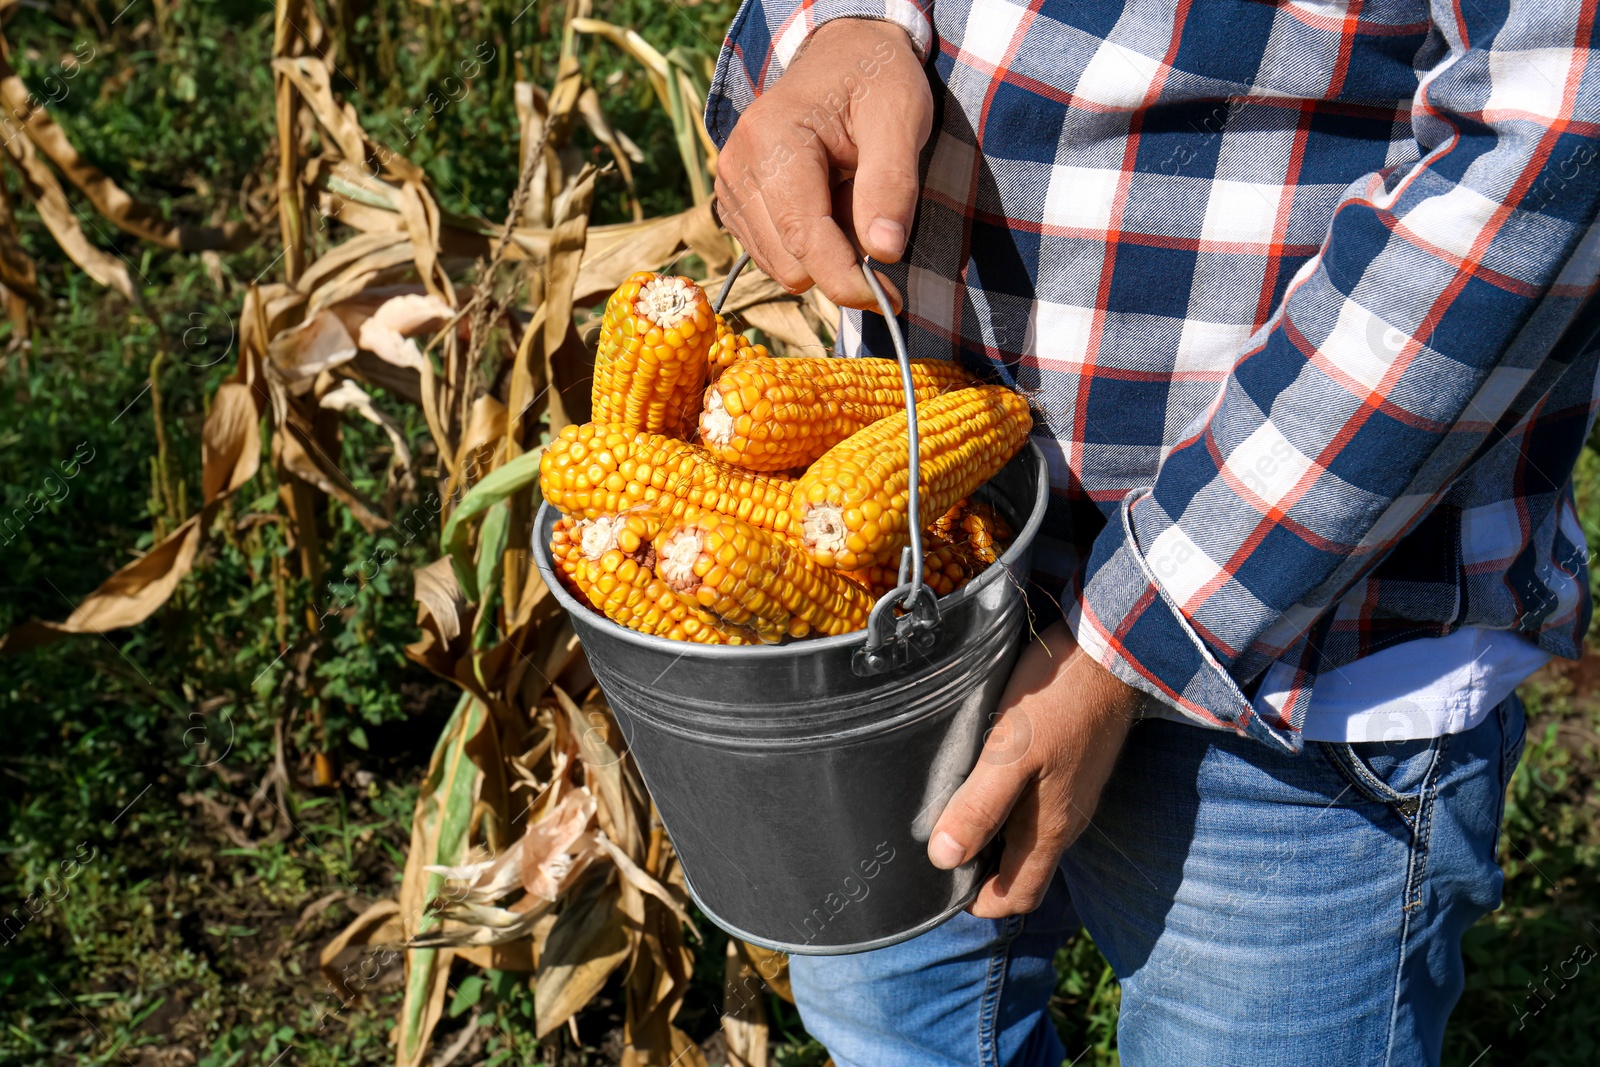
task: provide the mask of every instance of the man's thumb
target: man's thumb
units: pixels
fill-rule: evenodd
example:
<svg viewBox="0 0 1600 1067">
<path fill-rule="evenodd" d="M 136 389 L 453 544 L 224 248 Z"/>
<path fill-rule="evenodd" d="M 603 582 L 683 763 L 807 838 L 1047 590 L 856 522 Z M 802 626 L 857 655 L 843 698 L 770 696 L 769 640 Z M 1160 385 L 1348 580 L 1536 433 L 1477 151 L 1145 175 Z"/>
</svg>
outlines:
<svg viewBox="0 0 1600 1067">
<path fill-rule="evenodd" d="M 898 261 L 904 251 L 915 214 L 919 191 L 918 164 L 921 137 L 913 138 L 919 131 L 885 128 L 885 124 L 875 124 L 877 129 L 857 130 L 858 163 L 854 177 L 851 208 L 858 244 L 874 258 L 886 262 Z"/>
</svg>

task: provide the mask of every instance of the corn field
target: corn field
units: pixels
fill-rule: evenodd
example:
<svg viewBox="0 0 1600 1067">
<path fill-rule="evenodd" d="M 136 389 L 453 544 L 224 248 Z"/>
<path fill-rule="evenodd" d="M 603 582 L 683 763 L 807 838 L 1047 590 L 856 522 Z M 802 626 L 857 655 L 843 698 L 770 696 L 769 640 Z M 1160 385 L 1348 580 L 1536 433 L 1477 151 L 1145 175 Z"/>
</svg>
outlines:
<svg viewBox="0 0 1600 1067">
<path fill-rule="evenodd" d="M 518 973 L 533 988 L 538 1038 L 566 1029 L 615 974 L 624 976 L 623 1064 L 705 1064 L 703 1051 L 673 1023 L 695 965 L 696 930 L 674 854 L 571 628 L 528 559 L 540 447 L 569 423 L 586 421 L 597 318 L 592 310 L 632 271 L 671 267 L 716 285 L 739 251 L 710 210 L 717 153 L 703 125 L 708 56 L 653 48 L 646 33 L 595 18 L 588 0 L 540 8 L 538 29 L 559 40 L 558 60 L 544 82 L 512 79 L 520 172 L 500 218 L 449 213 L 425 171 L 368 126 L 337 90 L 341 52 L 360 5 L 280 0 L 270 55 L 277 153 L 263 225 L 171 226 L 80 156 L 41 100 L 8 65 L 0 69 L 0 95 L 13 121 L 5 146 L 26 198 L 61 250 L 90 279 L 140 304 L 127 262 L 89 236 L 106 224 L 166 250 L 199 254 L 276 240 L 280 254 L 244 294 L 233 371 L 210 398 L 202 436 L 202 493 L 191 503 L 160 454 L 151 461 L 165 516 L 149 549 L 109 576 L 65 618 L 27 621 L 3 636 L 6 653 L 142 625 L 181 589 L 209 539 L 247 536 L 234 495 L 265 469 L 276 489 L 271 512 L 248 517 L 281 525 L 292 551 L 268 578 L 277 592 L 282 655 L 314 656 L 321 619 L 309 615 L 310 651 L 290 647 L 283 583 L 327 584 L 322 515 L 331 502 L 369 531 L 436 524 L 445 555 L 415 574 L 416 636 L 405 654 L 460 689 L 459 701 L 435 748 L 414 814 L 403 879 L 394 897 L 372 905 L 321 950 L 322 974 L 343 1007 L 362 1001 L 362 953 L 405 953 L 404 995 L 393 1038 L 398 1067 L 427 1064 L 446 1001 L 473 970 Z M 607 48 L 636 64 L 668 121 L 686 183 L 684 210 L 648 218 L 633 174 L 644 155 L 611 121 L 580 57 Z M 723 1028 L 730 1063 L 766 1064 L 769 1038 L 760 987 L 787 993 L 783 958 L 735 941 L 727 950 Z M 740 277 L 724 310 L 777 348 L 822 348 L 836 311 L 817 295 L 796 299 L 752 270 Z M 390 506 L 362 495 L 335 458 L 348 419 L 374 423 L 391 441 Z M 0 297 L 21 329 L 39 292 L 8 205 L 0 201 Z M 268 819 L 290 786 L 280 728 L 275 772 L 262 782 L 247 817 Z M 597 181 L 620 178 L 631 222 L 591 224 Z M 402 431 L 398 405 L 421 411 L 438 469 L 425 472 Z M 494 78 L 501 49 L 486 45 L 459 65 L 461 92 Z M 598 163 L 572 147 L 580 127 L 606 152 Z M 331 782 L 333 753 L 311 752 L 318 785 Z M 322 700 L 313 683 L 298 698 L 315 720 Z M 422 4 L 419 18 L 451 18 L 450 8 Z M 398 518 L 394 500 L 420 502 Z"/>
</svg>

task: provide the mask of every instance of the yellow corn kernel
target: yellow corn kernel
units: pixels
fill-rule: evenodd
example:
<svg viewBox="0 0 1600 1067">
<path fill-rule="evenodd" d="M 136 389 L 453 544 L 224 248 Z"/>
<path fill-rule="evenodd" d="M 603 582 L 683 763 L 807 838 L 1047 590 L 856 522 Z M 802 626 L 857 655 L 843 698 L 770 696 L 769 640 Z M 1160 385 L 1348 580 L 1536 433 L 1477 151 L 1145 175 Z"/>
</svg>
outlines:
<svg viewBox="0 0 1600 1067">
<path fill-rule="evenodd" d="M 715 316 L 704 293 L 691 279 L 641 271 L 627 278 L 608 301 L 598 344 L 592 390 L 592 419 L 682 438 L 692 431 L 708 375 L 708 357 L 716 332 Z"/>
<path fill-rule="evenodd" d="M 699 427 L 701 443 L 722 460 L 752 470 L 773 471 L 806 466 L 834 445 L 872 423 L 904 409 L 904 392 L 898 362 L 882 358 L 769 357 L 744 359 L 724 371 L 705 392 Z M 910 367 L 918 402 L 973 383 L 970 374 L 952 362 L 940 360 L 914 360 Z"/>
<path fill-rule="evenodd" d="M 553 524 L 551 538 L 551 552 L 557 576 L 570 593 L 576 596 L 580 593 L 575 581 L 575 575 L 583 557 L 579 540 L 580 534 L 574 531 L 575 521 L 564 516 Z"/>
<path fill-rule="evenodd" d="M 747 359 L 768 357 L 770 353 L 764 345 L 754 343 L 742 334 L 735 331 L 719 314 L 716 318 L 716 334 L 708 357 L 709 377 L 713 380 L 724 370 L 736 363 Z"/>
<path fill-rule="evenodd" d="M 741 470 L 712 457 L 705 449 L 661 435 L 611 425 L 590 423 L 566 426 L 546 448 L 541 459 L 541 489 L 546 500 L 566 515 L 593 518 L 640 510 L 654 510 L 671 519 L 687 519 L 703 511 L 729 514 L 761 527 L 783 532 L 790 526 L 795 480 Z"/>
<path fill-rule="evenodd" d="M 657 570 L 668 586 L 729 623 L 748 626 L 767 641 L 806 636 L 814 630 L 829 636 L 863 629 L 875 600 L 868 591 L 840 573 L 818 566 L 789 539 L 725 515 L 705 514 L 696 520 L 665 527 L 656 540 Z"/>
<path fill-rule="evenodd" d="M 836 445 L 813 463 L 795 485 L 792 524 L 812 558 L 821 564 L 846 570 L 897 564 L 900 551 L 909 541 L 909 458 L 904 411 L 882 419 Z M 1026 400 L 1010 390 L 999 386 L 976 386 L 943 394 L 917 404 L 920 442 L 922 513 L 939 516 L 992 477 L 1025 445 L 1032 424 Z"/>
</svg>

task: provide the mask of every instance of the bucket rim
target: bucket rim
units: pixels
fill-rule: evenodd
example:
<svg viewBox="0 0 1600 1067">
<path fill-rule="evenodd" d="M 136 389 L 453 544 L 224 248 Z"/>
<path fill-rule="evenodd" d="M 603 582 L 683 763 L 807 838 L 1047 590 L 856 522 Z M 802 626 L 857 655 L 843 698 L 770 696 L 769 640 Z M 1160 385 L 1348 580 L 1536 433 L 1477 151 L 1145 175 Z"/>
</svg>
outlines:
<svg viewBox="0 0 1600 1067">
<path fill-rule="evenodd" d="M 797 651 L 826 651 L 851 648 L 865 643 L 867 630 L 780 644 L 764 645 L 709 645 L 644 634 L 624 626 L 596 612 L 572 596 L 555 574 L 554 563 L 546 537 L 541 534 L 550 513 L 556 510 L 543 499 L 534 519 L 531 549 L 544 582 L 563 609 L 570 613 L 580 613 L 585 623 L 603 629 L 628 644 L 663 653 L 716 661 L 738 657 L 747 660 L 782 659 L 794 656 Z M 979 577 L 962 588 L 937 600 L 941 612 L 978 594 L 1010 570 L 1037 535 L 1043 523 L 1050 492 L 1048 460 L 1036 441 L 1030 437 L 1022 454 L 1031 455 L 1036 469 L 1034 500 L 1028 518 L 1005 553 Z"/>
<path fill-rule="evenodd" d="M 859 942 L 819 945 L 808 942 L 789 942 L 767 938 L 746 930 L 724 919 L 703 900 L 686 869 L 682 871 L 687 892 L 698 909 L 724 932 L 756 946 L 792 955 L 819 956 L 833 956 L 852 955 L 876 950 L 911 940 L 944 924 L 971 905 L 987 877 L 978 877 L 960 899 L 937 914 L 904 931 Z M 984 863 L 987 850 L 968 864 Z"/>
</svg>

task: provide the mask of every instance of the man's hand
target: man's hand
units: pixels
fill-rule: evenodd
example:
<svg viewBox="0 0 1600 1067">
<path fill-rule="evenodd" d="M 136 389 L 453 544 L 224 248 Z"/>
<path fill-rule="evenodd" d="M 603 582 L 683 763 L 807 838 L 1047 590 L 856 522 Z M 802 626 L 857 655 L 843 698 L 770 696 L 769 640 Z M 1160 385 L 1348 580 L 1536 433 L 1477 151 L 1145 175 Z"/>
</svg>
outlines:
<svg viewBox="0 0 1600 1067">
<path fill-rule="evenodd" d="M 900 258 L 913 220 L 918 193 L 918 155 L 932 127 L 932 98 L 928 79 L 904 30 L 890 23 L 850 18 L 830 21 L 814 32 L 779 81 L 745 110 L 719 157 L 716 187 L 718 214 L 765 272 L 793 294 L 816 285 L 835 303 L 866 310 L 878 307 L 859 269 L 859 248 L 879 260 L 892 263 Z"/>
<path fill-rule="evenodd" d="M 1004 825 L 1005 846 L 998 872 L 985 883 L 968 911 L 984 919 L 1029 913 L 1041 902 L 1061 854 L 1087 826 L 1143 695 L 1113 676 L 1079 648 L 1064 622 L 1055 624 L 1023 651 L 1006 689 L 977 767 L 948 803 L 932 834 L 927 854 L 934 865 L 948 870 L 972 858 Z"/>
</svg>

